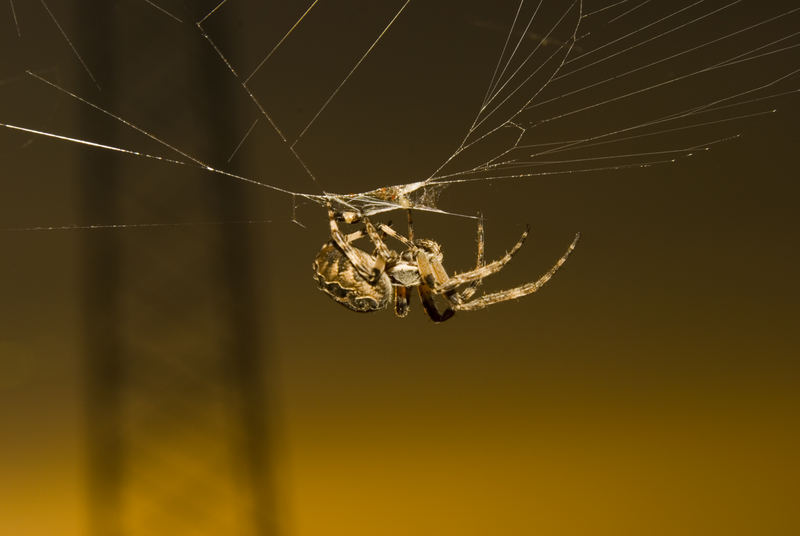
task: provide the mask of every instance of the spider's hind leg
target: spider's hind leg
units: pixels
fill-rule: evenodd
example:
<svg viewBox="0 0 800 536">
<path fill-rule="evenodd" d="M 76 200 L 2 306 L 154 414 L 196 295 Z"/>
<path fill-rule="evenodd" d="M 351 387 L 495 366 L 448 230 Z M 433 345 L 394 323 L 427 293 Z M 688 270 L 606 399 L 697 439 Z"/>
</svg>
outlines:
<svg viewBox="0 0 800 536">
<path fill-rule="evenodd" d="M 424 309 L 433 322 L 438 323 L 444 322 L 450 318 L 455 314 L 455 310 L 451 306 L 446 307 L 444 311 L 440 313 L 436 305 L 434 295 L 431 289 L 424 281 L 418 288 Z"/>
<path fill-rule="evenodd" d="M 473 270 L 459 274 L 455 274 L 444 281 L 435 289 L 437 294 L 448 294 L 454 291 L 458 287 L 464 284 L 474 282 L 480 280 L 501 270 L 512 258 L 523 245 L 529 233 L 529 228 L 525 229 L 517 243 L 501 258 L 487 264 L 483 264 L 479 267 Z"/>
<path fill-rule="evenodd" d="M 482 309 L 491 305 L 505 301 L 517 299 L 533 293 L 537 291 L 547 283 L 566 261 L 574 249 L 580 237 L 580 233 L 578 233 L 566 251 L 550 270 L 541 276 L 537 281 L 528 283 L 515 288 L 484 295 L 479 298 L 472 301 L 455 305 L 453 308 L 459 311 L 472 311 Z"/>
<path fill-rule="evenodd" d="M 484 222 L 482 214 L 478 213 L 477 236 L 477 254 L 475 271 L 481 269 L 485 264 L 485 258 L 484 254 L 485 244 Z M 460 303 L 468 301 L 475 293 L 483 280 L 481 279 L 477 279 L 471 283 L 462 291 L 453 296 L 454 301 Z"/>
</svg>

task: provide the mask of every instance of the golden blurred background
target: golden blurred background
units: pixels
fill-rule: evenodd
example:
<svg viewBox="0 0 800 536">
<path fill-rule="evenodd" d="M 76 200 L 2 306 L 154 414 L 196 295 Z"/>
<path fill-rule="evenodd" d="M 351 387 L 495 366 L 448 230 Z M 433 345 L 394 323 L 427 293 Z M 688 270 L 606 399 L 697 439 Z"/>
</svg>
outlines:
<svg viewBox="0 0 800 536">
<path fill-rule="evenodd" d="M 198 535 L 762 535 L 800 533 L 797 306 L 800 302 L 797 149 L 800 106 L 792 97 L 776 100 L 778 112 L 719 132 L 744 136 L 672 165 L 452 186 L 442 194 L 441 207 L 459 213 L 485 213 L 488 258 L 500 257 L 529 222 L 534 233 L 512 263 L 485 283 L 491 291 L 537 279 L 559 257 L 577 230 L 584 236 L 564 269 L 537 295 L 433 325 L 415 300 L 408 318 L 350 313 L 315 289 L 309 266 L 328 233 L 324 211 L 316 205 L 196 169 L 0 130 L 0 452 L 0 533 L 17 536 Z M 0 121 L 163 156 L 174 156 L 154 142 L 23 73 L 28 68 L 219 167 L 298 192 L 359 191 L 422 177 L 453 150 L 481 99 L 516 2 L 413 2 L 298 147 L 320 182 L 311 182 L 263 120 L 233 160 L 227 158 L 257 115 L 233 78 L 191 22 L 218 2 L 109 3 L 48 0 L 47 5 L 98 83 L 96 87 L 42 4 L 14 2 L 21 36 L 10 14 L 0 13 L 3 40 Z M 281 125 L 298 130 L 403 3 L 350 1 L 321 5 L 251 85 Z M 311 2 L 263 3 L 232 0 L 208 20 L 207 30 L 234 65 L 254 66 Z M 474 264 L 475 222 L 468 219 L 420 213 L 415 216 L 416 233 L 441 242 L 451 272 Z M 738 77 L 798 58 L 797 54 L 753 62 Z M 20 228 L 109 225 L 123 228 L 34 231 Z M 741 15 L 764 19 L 760 6 L 748 3 Z M 789 0 L 776 3 L 770 14 L 794 7 Z"/>
</svg>

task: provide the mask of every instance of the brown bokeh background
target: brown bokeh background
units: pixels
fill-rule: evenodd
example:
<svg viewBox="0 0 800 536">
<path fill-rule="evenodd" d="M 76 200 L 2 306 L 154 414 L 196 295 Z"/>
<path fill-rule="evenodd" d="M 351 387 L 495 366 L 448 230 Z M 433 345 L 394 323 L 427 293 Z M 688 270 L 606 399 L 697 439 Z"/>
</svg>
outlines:
<svg viewBox="0 0 800 536">
<path fill-rule="evenodd" d="M 324 213 L 315 205 L 195 169 L 4 131 L 0 133 L 0 300 L 0 533 L 17 535 L 152 534 L 410 535 L 790 534 L 798 531 L 798 318 L 797 99 L 776 100 L 778 113 L 718 133 L 744 136 L 674 165 L 451 187 L 440 198 L 443 209 L 487 215 L 487 256 L 498 257 L 530 222 L 534 235 L 510 265 L 486 284 L 492 291 L 532 280 L 552 264 L 578 230 L 584 237 L 566 266 L 540 294 L 433 325 L 415 301 L 409 318 L 351 314 L 316 291 L 309 264 L 328 233 Z M 423 177 L 453 150 L 483 92 L 514 3 L 448 2 L 412 5 L 298 147 L 320 182 L 310 182 L 263 120 L 230 164 L 227 158 L 257 114 L 192 24 L 181 24 L 148 5 L 55 1 L 48 3 L 103 89 L 97 91 L 40 5 L 17 6 L 22 38 L 4 14 L 1 121 L 170 157 L 170 152 L 23 74 L 28 67 L 213 164 L 296 192 L 357 191 Z M 324 7 L 250 84 L 281 125 L 296 133 L 400 4 L 349 2 Z M 291 2 L 279 7 L 239 1 L 209 20 L 209 33 L 236 65 L 253 66 L 306 6 Z M 442 242 L 451 271 L 474 263 L 474 221 L 418 213 L 417 233 Z M 165 226 L 94 230 L 20 231 L 29 227 L 145 223 Z M 198 7 L 160 1 L 158 5 L 194 20 L 216 3 Z M 796 54 L 746 65 L 738 77 L 792 60 Z"/>
</svg>

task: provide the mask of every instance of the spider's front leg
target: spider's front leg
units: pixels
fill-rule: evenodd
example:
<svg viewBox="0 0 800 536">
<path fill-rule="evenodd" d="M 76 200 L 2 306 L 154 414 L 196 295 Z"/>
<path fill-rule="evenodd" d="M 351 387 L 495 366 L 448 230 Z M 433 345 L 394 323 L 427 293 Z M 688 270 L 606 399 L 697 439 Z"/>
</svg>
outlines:
<svg viewBox="0 0 800 536">
<path fill-rule="evenodd" d="M 420 276 L 420 283 L 418 289 L 424 310 L 433 322 L 440 323 L 446 321 L 454 315 L 455 311 L 452 307 L 448 305 L 443 312 L 440 312 L 435 302 L 435 296 L 434 289 L 438 286 L 437 275 L 435 269 L 435 265 L 429 261 L 427 251 L 419 250 L 416 258 Z M 437 264 L 441 267 L 440 263 Z"/>
<path fill-rule="evenodd" d="M 358 232 L 345 236 L 341 231 L 338 226 L 336 215 L 329 200 L 327 206 L 331 236 L 333 240 L 345 255 L 356 271 L 359 276 L 373 284 L 377 282 L 384 270 L 387 258 L 382 255 L 380 249 L 373 265 L 368 267 L 364 261 L 363 255 L 359 253 L 351 243 L 354 239 L 361 237 Z M 373 234 L 377 237 L 377 233 L 371 223 L 367 221 L 365 223 L 367 232 L 374 243 Z M 384 244 L 383 250 L 388 251 Z M 383 242 L 378 238 L 382 245 Z"/>
<path fill-rule="evenodd" d="M 376 282 L 385 269 L 387 261 L 392 258 L 392 254 L 372 223 L 365 217 L 364 220 L 365 229 L 368 236 L 376 248 L 376 261 L 373 267 L 370 282 Z"/>
</svg>

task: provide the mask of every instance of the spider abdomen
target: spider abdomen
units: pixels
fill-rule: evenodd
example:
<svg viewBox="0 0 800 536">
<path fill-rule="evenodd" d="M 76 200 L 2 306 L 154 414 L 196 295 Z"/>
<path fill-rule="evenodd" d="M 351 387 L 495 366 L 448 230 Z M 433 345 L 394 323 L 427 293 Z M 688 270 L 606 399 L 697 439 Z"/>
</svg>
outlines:
<svg viewBox="0 0 800 536">
<path fill-rule="evenodd" d="M 385 272 L 381 273 L 376 282 L 372 283 L 360 275 L 353 264 L 335 243 L 331 241 L 324 245 L 313 262 L 314 277 L 319 288 L 337 302 L 356 312 L 371 312 L 385 309 L 391 301 L 393 296 L 393 290 L 390 278 Z M 375 258 L 360 250 L 355 250 L 362 259 L 364 265 L 371 266 L 375 264 Z"/>
</svg>

